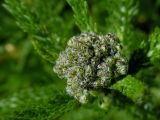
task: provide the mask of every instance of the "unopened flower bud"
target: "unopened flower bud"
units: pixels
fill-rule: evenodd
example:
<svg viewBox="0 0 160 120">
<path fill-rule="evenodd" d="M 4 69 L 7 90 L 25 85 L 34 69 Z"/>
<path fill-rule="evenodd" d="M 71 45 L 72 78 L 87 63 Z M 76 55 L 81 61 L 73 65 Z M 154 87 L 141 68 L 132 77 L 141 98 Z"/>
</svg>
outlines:
<svg viewBox="0 0 160 120">
<path fill-rule="evenodd" d="M 108 87 L 109 84 L 111 80 L 116 78 L 127 73 L 128 67 L 128 62 L 122 54 L 121 52 L 121 48 L 122 48 L 119 42 L 119 40 L 115 35 L 110 33 L 106 35 L 99 35 L 95 33 L 91 32 L 87 33 L 83 33 L 78 36 L 75 36 L 71 38 L 68 42 L 68 46 L 66 47 L 65 51 L 61 52 L 58 59 L 57 59 L 55 67 L 54 65 L 54 70 L 60 77 L 68 79 L 67 80 L 67 85 L 66 89 L 67 93 L 82 103 L 86 103 L 91 95 L 91 91 L 98 88 Z"/>
</svg>

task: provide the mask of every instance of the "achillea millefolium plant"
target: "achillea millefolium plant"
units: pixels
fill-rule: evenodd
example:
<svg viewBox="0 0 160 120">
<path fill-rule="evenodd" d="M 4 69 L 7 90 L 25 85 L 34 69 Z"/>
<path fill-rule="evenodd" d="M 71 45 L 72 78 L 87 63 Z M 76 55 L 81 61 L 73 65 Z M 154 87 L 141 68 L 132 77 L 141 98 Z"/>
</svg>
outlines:
<svg viewBox="0 0 160 120">
<path fill-rule="evenodd" d="M 50 0 L 46 1 L 38 0 L 2 0 L 0 10 L 0 40 L 2 40 L 0 47 L 0 67 L 0 94 L 0 119 L 13 120 L 72 120 L 107 120 L 158 120 L 160 117 L 160 37 L 160 4 L 159 0 L 77 0 Z"/>
</svg>

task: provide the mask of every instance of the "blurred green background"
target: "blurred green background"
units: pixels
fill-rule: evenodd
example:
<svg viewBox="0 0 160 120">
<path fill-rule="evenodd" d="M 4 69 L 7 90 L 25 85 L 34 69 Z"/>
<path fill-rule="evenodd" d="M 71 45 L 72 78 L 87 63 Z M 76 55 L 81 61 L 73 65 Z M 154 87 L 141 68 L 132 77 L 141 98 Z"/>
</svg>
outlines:
<svg viewBox="0 0 160 120">
<path fill-rule="evenodd" d="M 135 119 L 145 119 L 145 112 L 133 107 L 130 108 L 126 107 L 124 109 L 115 107 L 109 112 L 103 111 L 94 105 L 90 105 L 82 106 L 72 99 L 65 94 L 65 80 L 60 79 L 52 70 L 54 64 L 42 59 L 42 58 L 33 47 L 32 42 L 33 36 L 27 32 L 22 30 L 17 26 L 15 18 L 3 7 L 4 0 L 0 0 L 0 120 L 7 119 L 13 120 L 14 119 L 25 120 L 32 119 L 36 120 L 45 119 L 58 119 L 77 120 L 92 119 L 99 120 L 108 118 L 108 120 L 117 120 L 120 118 L 124 120 Z M 144 36 L 144 38 L 148 38 L 153 29 L 160 26 L 160 0 L 139 0 L 139 11 L 137 15 L 133 17 L 131 22 L 134 27 Z M 67 39 L 81 32 L 74 23 L 73 12 L 70 7 L 65 0 L 54 0 L 53 5 L 53 15 L 55 11 L 55 14 L 59 17 L 52 16 L 48 16 L 57 20 L 57 25 L 55 31 L 57 30 L 59 34 L 65 36 L 64 44 L 60 46 L 54 46 L 52 47 L 61 47 L 60 51 L 64 49 Z M 105 0 L 88 0 L 89 8 L 89 14 L 93 17 L 97 24 L 98 28 L 102 33 L 107 33 L 110 29 L 106 27 L 109 26 L 106 22 L 109 15 L 105 4 Z M 143 69 L 138 72 L 136 76 L 149 86 L 154 87 L 153 91 L 156 92 L 157 96 L 160 100 L 159 90 L 160 84 L 160 70 L 159 66 Z M 157 108 L 153 111 L 146 115 L 148 120 L 156 119 L 160 116 L 159 101 L 155 101 L 157 104 Z M 37 21 L 38 24 L 45 23 L 42 18 L 42 21 Z M 47 3 L 41 0 L 42 5 Z M 62 96 L 57 93 L 61 92 Z M 37 4 L 41 2 L 36 1 Z M 49 27 L 51 23 L 48 22 Z M 25 0 L 28 2 L 31 0 Z M 68 109 L 67 106 L 71 106 Z M 57 53 L 59 53 L 58 48 Z M 131 113 L 135 113 L 134 115 Z M 66 112 L 71 111 L 68 113 Z"/>
</svg>

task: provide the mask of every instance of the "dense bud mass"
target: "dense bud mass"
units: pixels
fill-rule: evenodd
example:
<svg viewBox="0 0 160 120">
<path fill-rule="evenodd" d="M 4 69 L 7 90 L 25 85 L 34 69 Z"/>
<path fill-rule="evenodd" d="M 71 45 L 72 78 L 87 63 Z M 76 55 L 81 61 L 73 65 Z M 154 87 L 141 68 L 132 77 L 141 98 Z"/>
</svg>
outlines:
<svg viewBox="0 0 160 120">
<path fill-rule="evenodd" d="M 66 90 L 69 95 L 73 96 L 82 103 L 86 103 L 87 102 L 90 95 L 90 91 L 94 90 L 94 89 L 107 87 L 111 81 L 111 80 L 116 78 L 127 73 L 128 67 L 128 63 L 126 59 L 122 56 L 121 51 L 121 46 L 119 42 L 119 40 L 115 35 L 110 33 L 105 35 L 97 35 L 96 33 L 90 32 L 88 33 L 82 33 L 81 35 L 72 37 L 68 42 L 68 45 L 65 51 L 61 52 L 58 59 L 57 58 L 56 64 L 54 67 L 54 71 L 63 78 L 67 78 L 67 85 Z"/>
</svg>

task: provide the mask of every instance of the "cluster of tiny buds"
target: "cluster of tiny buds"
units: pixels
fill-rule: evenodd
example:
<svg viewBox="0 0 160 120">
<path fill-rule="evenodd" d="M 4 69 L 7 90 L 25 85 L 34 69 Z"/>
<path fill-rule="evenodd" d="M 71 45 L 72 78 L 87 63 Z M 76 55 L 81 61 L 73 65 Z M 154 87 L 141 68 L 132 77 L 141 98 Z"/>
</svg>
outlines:
<svg viewBox="0 0 160 120">
<path fill-rule="evenodd" d="M 67 80 L 67 85 L 66 90 L 68 94 L 72 96 L 80 102 L 82 103 L 86 103 L 91 95 L 91 91 L 100 88 L 108 87 L 112 79 L 115 79 L 121 76 L 126 74 L 128 69 L 128 62 L 124 56 L 122 55 L 121 50 L 122 48 L 119 42 L 119 39 L 113 34 L 109 33 L 105 35 L 99 35 L 93 32 L 86 32 L 88 33 L 83 33 L 78 36 L 75 36 L 71 38 L 68 42 L 67 49 L 66 47 L 65 51 L 61 52 L 58 59 L 57 58 L 56 64 L 54 67 L 54 71 L 62 78 L 68 79 Z"/>
</svg>

